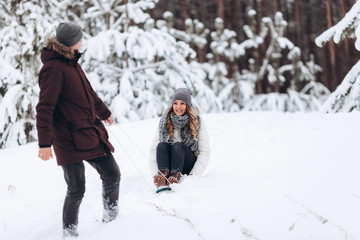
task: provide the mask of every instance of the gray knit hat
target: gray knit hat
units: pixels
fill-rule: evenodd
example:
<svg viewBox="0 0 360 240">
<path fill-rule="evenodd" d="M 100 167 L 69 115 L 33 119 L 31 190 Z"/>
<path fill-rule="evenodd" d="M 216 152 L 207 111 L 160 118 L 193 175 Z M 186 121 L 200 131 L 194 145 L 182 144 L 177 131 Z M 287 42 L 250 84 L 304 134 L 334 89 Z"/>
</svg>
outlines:
<svg viewBox="0 0 360 240">
<path fill-rule="evenodd" d="M 189 89 L 185 88 L 179 88 L 175 90 L 174 95 L 172 99 L 172 103 L 174 103 L 176 99 L 177 100 L 181 100 L 185 102 L 185 103 L 191 107 L 192 107 L 191 97 L 191 93 Z"/>
<path fill-rule="evenodd" d="M 60 23 L 56 29 L 56 37 L 57 41 L 68 47 L 74 46 L 76 44 L 82 39 L 82 35 L 83 35 L 81 27 L 77 24 L 72 22 L 63 22 L 65 23 Z"/>
</svg>

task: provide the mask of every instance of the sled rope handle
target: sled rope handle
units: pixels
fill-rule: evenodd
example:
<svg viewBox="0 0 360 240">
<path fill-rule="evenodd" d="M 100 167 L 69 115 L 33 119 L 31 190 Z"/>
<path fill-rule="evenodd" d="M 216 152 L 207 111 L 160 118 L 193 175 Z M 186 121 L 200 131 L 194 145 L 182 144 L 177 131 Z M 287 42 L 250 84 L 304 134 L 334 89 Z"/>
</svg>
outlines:
<svg viewBox="0 0 360 240">
<path fill-rule="evenodd" d="M 137 166 L 128 153 L 122 145 L 121 143 L 114 132 L 109 128 L 107 128 L 111 133 L 113 136 L 115 140 L 119 145 L 127 157 L 138 172 L 141 176 L 144 181 L 152 192 L 155 190 L 153 188 L 146 179 L 145 177 Z"/>
<path fill-rule="evenodd" d="M 149 158 L 141 149 L 132 139 L 118 124 L 116 125 L 124 134 L 132 143 L 145 157 L 149 162 L 150 160 Z M 157 169 L 161 176 L 167 180 L 165 181 L 168 181 L 169 182 L 167 177 L 158 169 Z"/>
</svg>

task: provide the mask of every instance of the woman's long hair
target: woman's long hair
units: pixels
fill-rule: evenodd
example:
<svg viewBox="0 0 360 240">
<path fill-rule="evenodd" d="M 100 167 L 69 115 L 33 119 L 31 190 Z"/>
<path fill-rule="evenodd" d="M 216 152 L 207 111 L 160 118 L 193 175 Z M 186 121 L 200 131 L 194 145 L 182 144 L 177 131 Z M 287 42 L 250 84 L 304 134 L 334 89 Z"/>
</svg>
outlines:
<svg viewBox="0 0 360 240">
<path fill-rule="evenodd" d="M 194 140 L 196 140 L 197 134 L 197 130 L 198 130 L 200 126 L 197 115 L 193 109 L 187 105 L 186 106 L 186 113 L 188 114 L 189 118 L 189 122 L 190 132 L 193 137 Z M 172 123 L 170 115 L 173 110 L 173 106 L 172 104 L 167 113 L 166 129 L 168 130 L 170 136 L 173 136 L 174 132 L 174 127 Z M 198 107 L 195 106 L 196 111 L 199 113 L 199 111 Z"/>
</svg>

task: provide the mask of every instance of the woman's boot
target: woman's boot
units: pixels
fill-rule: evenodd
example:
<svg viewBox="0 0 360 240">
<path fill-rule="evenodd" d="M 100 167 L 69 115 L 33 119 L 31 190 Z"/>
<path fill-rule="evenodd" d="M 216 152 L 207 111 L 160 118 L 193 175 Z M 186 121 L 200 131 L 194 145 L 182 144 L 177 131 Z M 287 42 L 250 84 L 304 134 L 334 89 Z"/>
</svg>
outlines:
<svg viewBox="0 0 360 240">
<path fill-rule="evenodd" d="M 176 172 L 172 172 L 169 178 L 168 177 L 169 184 L 179 183 L 181 177 L 181 173 L 178 171 L 174 171 Z"/>
<path fill-rule="evenodd" d="M 158 174 L 154 177 L 154 184 L 158 187 L 167 185 L 167 180 L 165 179 L 169 177 L 169 169 L 161 169 Z"/>
</svg>

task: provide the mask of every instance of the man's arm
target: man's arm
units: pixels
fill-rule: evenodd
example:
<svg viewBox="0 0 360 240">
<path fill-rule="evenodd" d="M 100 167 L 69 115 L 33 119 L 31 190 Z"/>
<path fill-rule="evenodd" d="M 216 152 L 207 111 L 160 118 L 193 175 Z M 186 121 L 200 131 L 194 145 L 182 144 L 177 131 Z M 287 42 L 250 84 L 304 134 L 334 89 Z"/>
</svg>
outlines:
<svg viewBox="0 0 360 240">
<path fill-rule="evenodd" d="M 60 72 L 55 71 L 53 66 L 53 68 L 44 69 L 40 72 L 39 77 L 40 94 L 39 95 L 39 102 L 36 107 L 36 125 L 38 133 L 39 154 L 38 155 L 41 159 L 46 160 L 53 157 L 51 148 L 53 135 L 53 118 L 54 110 L 56 106 L 60 92 L 61 92 L 63 82 L 62 81 L 62 76 Z"/>
</svg>

